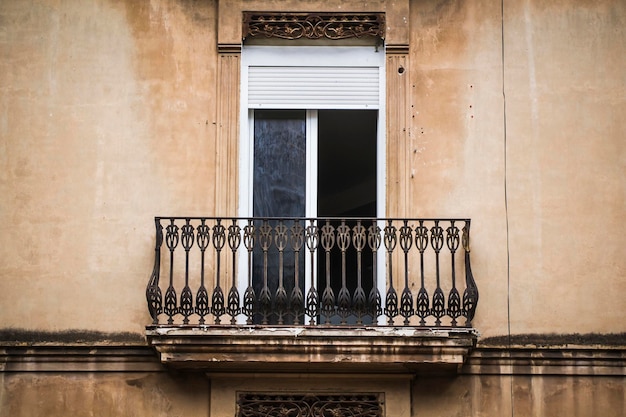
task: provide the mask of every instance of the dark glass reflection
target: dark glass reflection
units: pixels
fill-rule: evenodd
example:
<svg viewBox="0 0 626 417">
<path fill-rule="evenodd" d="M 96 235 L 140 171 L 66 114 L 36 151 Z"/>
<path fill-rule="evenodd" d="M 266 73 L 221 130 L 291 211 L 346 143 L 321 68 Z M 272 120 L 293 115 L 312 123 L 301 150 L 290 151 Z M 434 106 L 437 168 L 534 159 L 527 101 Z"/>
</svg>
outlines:
<svg viewBox="0 0 626 417">
<path fill-rule="evenodd" d="M 254 131 L 253 215 L 257 218 L 276 217 L 303 217 L 305 213 L 306 169 L 306 112 L 286 110 L 256 110 L 255 114 Z M 295 285 L 296 261 L 298 265 L 299 286 L 304 292 L 304 251 L 300 252 L 297 261 L 290 243 L 288 241 L 281 263 L 275 239 L 278 222 L 270 221 L 272 240 L 265 256 L 261 248 L 255 244 L 253 267 L 253 285 L 258 298 L 267 278 L 267 288 L 272 298 L 271 311 L 275 312 L 269 318 L 269 322 L 275 324 L 278 320 L 276 298 L 281 271 L 283 278 L 283 286 L 288 298 Z M 288 228 L 293 226 L 292 220 L 281 223 Z M 285 323 L 293 323 L 293 317 L 283 317 Z M 254 320 L 259 323 L 262 316 L 258 313 Z M 263 222 L 257 221 L 254 226 L 260 227 Z"/>
</svg>

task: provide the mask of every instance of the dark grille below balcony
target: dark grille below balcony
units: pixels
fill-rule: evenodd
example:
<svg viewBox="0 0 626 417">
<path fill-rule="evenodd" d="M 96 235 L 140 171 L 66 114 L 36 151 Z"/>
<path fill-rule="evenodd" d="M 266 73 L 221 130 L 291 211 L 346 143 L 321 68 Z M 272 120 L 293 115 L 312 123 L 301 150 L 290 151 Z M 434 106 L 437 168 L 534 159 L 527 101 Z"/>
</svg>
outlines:
<svg viewBox="0 0 626 417">
<path fill-rule="evenodd" d="M 469 240 L 470 219 L 348 218 L 303 218 L 159 217 L 155 219 L 156 231 L 155 264 L 146 292 L 149 311 L 155 326 L 162 315 L 167 316 L 167 325 L 220 325 L 226 318 L 230 324 L 291 325 L 373 325 L 448 327 L 470 326 L 478 301 L 478 291 L 471 272 Z"/>
</svg>

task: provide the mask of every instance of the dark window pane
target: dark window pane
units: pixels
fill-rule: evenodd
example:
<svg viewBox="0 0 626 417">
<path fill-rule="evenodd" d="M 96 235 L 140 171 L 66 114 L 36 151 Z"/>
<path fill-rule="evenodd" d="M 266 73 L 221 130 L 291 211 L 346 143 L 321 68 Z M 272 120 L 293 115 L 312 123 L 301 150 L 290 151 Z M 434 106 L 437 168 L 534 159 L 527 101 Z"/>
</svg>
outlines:
<svg viewBox="0 0 626 417">
<path fill-rule="evenodd" d="M 254 183 L 253 208 L 255 217 L 301 217 L 305 215 L 306 161 L 306 111 L 268 110 L 256 110 L 255 114 L 254 135 Z M 259 244 L 255 245 L 253 265 L 253 285 L 258 298 L 265 292 L 269 298 L 270 315 L 262 318 L 262 311 L 255 316 L 255 322 L 259 323 L 265 320 L 270 323 L 294 323 L 293 311 L 287 313 L 290 305 L 282 305 L 279 289 L 282 275 L 284 294 L 290 299 L 297 278 L 300 289 L 304 290 L 304 251 L 300 251 L 297 258 L 289 239 L 281 257 L 277 247 L 277 227 L 284 227 L 288 236 L 294 221 L 272 221 L 267 224 L 271 227 L 269 246 L 265 254 Z M 254 225 L 258 228 L 264 224 L 261 220 Z M 281 318 L 281 311 L 288 314 Z M 299 320 L 301 324 L 303 318 L 300 313 Z"/>
<path fill-rule="evenodd" d="M 305 212 L 306 134 L 306 111 L 273 110 L 255 111 L 254 142 L 254 192 L 253 201 L 255 217 L 279 217 L 304 216 Z"/>
</svg>

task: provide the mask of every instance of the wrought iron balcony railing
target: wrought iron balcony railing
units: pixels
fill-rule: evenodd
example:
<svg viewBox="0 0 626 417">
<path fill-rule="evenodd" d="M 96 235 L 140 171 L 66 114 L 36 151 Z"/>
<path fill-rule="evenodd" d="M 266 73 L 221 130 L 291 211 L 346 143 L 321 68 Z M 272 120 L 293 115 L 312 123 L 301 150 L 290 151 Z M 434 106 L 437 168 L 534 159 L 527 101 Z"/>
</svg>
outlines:
<svg viewBox="0 0 626 417">
<path fill-rule="evenodd" d="M 293 218 L 159 217 L 155 219 L 156 232 L 155 263 L 146 291 L 149 311 L 155 326 L 165 316 L 167 325 L 219 325 L 225 321 L 230 324 L 292 325 L 375 325 L 448 327 L 469 327 L 477 306 L 478 292 L 470 267 L 470 219 L 350 218 Z"/>
</svg>

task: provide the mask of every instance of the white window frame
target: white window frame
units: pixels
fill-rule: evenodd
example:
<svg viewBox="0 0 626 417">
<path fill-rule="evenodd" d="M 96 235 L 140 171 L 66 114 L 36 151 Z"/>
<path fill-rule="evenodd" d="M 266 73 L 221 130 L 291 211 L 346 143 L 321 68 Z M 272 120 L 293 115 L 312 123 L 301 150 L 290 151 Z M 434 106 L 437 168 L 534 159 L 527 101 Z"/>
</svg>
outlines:
<svg viewBox="0 0 626 417">
<path fill-rule="evenodd" d="M 317 163 L 309 163 L 310 160 L 317 161 L 317 110 L 326 109 L 378 109 L 377 137 L 377 218 L 385 217 L 386 199 L 386 146 L 385 53 L 383 48 L 356 46 L 255 46 L 243 46 L 241 57 L 240 92 L 240 119 L 238 217 L 253 217 L 253 173 L 254 151 L 254 109 L 299 109 L 307 111 L 307 132 L 306 217 L 317 217 Z M 315 104 L 315 108 L 302 106 L 250 104 L 248 100 L 249 70 L 250 66 L 327 67 L 378 67 L 378 104 Z M 240 255 L 238 265 L 239 272 L 237 279 L 239 288 L 247 288 L 248 273 L 246 257 Z M 384 250 L 379 252 L 377 288 L 385 288 L 385 273 Z M 305 277 L 310 276 L 310 268 L 315 268 L 306 256 Z M 305 297 L 310 283 L 305 278 Z M 240 316 L 239 321 L 243 323 L 245 319 Z"/>
</svg>

